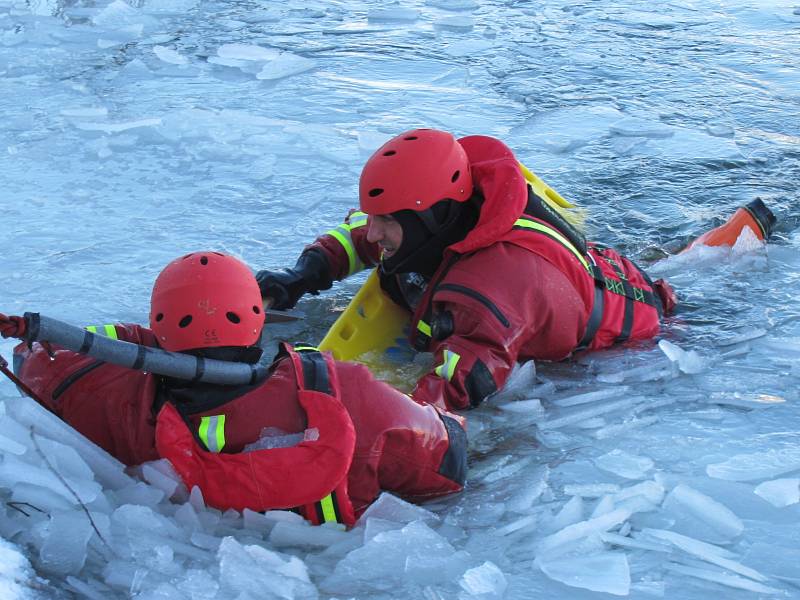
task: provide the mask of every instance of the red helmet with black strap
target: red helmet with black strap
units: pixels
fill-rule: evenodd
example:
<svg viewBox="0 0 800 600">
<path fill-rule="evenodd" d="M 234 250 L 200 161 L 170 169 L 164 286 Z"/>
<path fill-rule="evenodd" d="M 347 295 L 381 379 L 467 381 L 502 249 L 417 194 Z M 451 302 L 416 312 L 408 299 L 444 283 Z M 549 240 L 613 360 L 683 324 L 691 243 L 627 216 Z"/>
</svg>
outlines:
<svg viewBox="0 0 800 600">
<path fill-rule="evenodd" d="M 468 159 L 464 150 L 452 134 L 434 129 L 416 129 L 397 136 L 380 147 L 369 159 L 362 170 L 359 187 L 360 209 L 371 215 L 383 215 L 406 209 L 422 212 L 443 199 L 451 199 L 462 203 L 472 195 L 472 181 Z"/>
<path fill-rule="evenodd" d="M 169 263 L 159 275 L 154 285 L 151 298 L 150 326 L 162 347 L 170 351 L 182 351 L 191 349 L 234 346 L 247 347 L 257 343 L 264 325 L 261 294 L 254 276 L 246 265 L 234 257 L 217 252 L 208 251 L 188 254 Z"/>
</svg>

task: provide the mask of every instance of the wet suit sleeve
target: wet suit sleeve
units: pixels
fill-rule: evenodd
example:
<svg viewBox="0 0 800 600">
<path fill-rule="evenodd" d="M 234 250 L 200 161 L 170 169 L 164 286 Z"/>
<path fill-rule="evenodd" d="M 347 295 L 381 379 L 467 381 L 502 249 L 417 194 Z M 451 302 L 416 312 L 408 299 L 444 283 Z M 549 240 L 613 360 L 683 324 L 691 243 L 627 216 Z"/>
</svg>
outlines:
<svg viewBox="0 0 800 600">
<path fill-rule="evenodd" d="M 450 303 L 440 303 L 440 310 L 456 315 L 454 319 L 454 331 L 447 339 L 434 346 L 434 369 L 420 379 L 411 395 L 418 402 L 429 403 L 451 410 L 474 408 L 503 386 L 516 361 L 517 355 L 510 332 L 504 332 L 493 326 L 487 326 L 487 319 L 483 311 L 467 306 Z"/>
<path fill-rule="evenodd" d="M 379 250 L 378 245 L 367 241 L 367 214 L 356 210 L 348 216 L 344 222 L 322 235 L 305 249 L 304 252 L 313 249 L 323 252 L 330 266 L 332 280 L 341 280 L 364 269 L 376 266 L 379 260 Z"/>
<path fill-rule="evenodd" d="M 435 335 L 430 347 L 435 356 L 434 369 L 419 380 L 412 395 L 416 401 L 436 404 L 451 410 L 472 408 L 503 387 L 516 362 L 521 359 L 559 360 L 567 357 L 576 346 L 585 325 L 585 308 L 578 294 L 563 274 L 543 258 L 510 244 L 498 244 L 460 261 L 437 287 L 433 304 L 433 320 L 445 313 L 453 324 L 446 329 L 447 335 Z"/>
</svg>

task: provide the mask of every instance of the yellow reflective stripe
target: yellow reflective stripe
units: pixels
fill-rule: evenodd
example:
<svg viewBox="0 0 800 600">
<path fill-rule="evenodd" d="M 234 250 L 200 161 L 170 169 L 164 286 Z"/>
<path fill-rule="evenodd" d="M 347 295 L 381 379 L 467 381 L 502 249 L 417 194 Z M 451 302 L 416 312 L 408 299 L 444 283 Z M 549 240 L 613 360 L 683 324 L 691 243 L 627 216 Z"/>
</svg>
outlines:
<svg viewBox="0 0 800 600">
<path fill-rule="evenodd" d="M 365 212 L 357 211 L 350 215 L 348 219 L 348 223 L 352 229 L 358 228 L 366 225 L 368 221 L 368 216 Z"/>
<path fill-rule="evenodd" d="M 516 220 L 514 225 L 538 231 L 554 238 L 572 253 L 581 263 L 587 271 L 591 272 L 590 266 L 584 256 L 559 232 L 552 228 L 535 221 L 520 218 Z"/>
<path fill-rule="evenodd" d="M 348 257 L 349 268 L 348 275 L 351 275 L 364 269 L 364 265 L 360 260 L 356 251 L 352 239 L 351 230 L 362 227 L 367 224 L 368 214 L 361 212 L 355 212 L 348 217 L 348 221 L 327 232 L 327 234 L 335 238 L 342 246 L 346 252 Z"/>
<path fill-rule="evenodd" d="M 319 502 L 322 511 L 324 522 L 328 523 L 331 522 L 338 522 L 336 516 L 333 500 L 332 494 L 329 494 Z"/>
<path fill-rule="evenodd" d="M 340 243 L 347 253 L 348 259 L 348 275 L 354 274 L 357 260 L 355 251 L 348 231 L 347 238 L 338 230 L 331 230 L 326 233 L 332 236 Z"/>
<path fill-rule="evenodd" d="M 316 347 L 307 345 L 299 345 L 292 348 L 296 351 L 302 351 L 309 350 L 314 351 L 318 351 L 320 350 Z"/>
<path fill-rule="evenodd" d="M 443 363 L 435 368 L 434 372 L 439 376 L 445 378 L 448 382 L 452 379 L 456 366 L 460 359 L 460 355 L 454 352 L 445 349 L 443 355 Z"/>
<path fill-rule="evenodd" d="M 88 326 L 84 328 L 91 333 L 103 335 L 112 339 L 118 339 L 118 338 L 115 326 L 112 324 L 108 324 L 100 326 Z"/>
<path fill-rule="evenodd" d="M 225 437 L 224 433 L 225 421 L 225 414 L 221 415 L 207 416 L 202 417 L 198 433 L 200 438 L 210 452 L 221 452 L 225 444 Z"/>
<path fill-rule="evenodd" d="M 417 329 L 425 335 L 429 337 L 431 337 L 431 329 L 430 325 L 421 320 L 417 323 Z"/>
</svg>

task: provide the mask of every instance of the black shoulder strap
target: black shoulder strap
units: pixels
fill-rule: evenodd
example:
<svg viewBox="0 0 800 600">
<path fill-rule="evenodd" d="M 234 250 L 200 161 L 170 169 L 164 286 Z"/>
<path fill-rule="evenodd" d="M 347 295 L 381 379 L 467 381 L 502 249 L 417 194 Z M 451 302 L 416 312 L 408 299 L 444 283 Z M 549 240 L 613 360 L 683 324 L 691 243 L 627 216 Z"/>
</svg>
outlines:
<svg viewBox="0 0 800 600">
<path fill-rule="evenodd" d="M 528 184 L 528 201 L 524 213 L 525 215 L 533 217 L 545 222 L 567 238 L 579 252 L 584 256 L 587 252 L 587 243 L 585 237 L 573 226 L 567 221 L 543 199 L 535 193 L 532 187 Z"/>
</svg>

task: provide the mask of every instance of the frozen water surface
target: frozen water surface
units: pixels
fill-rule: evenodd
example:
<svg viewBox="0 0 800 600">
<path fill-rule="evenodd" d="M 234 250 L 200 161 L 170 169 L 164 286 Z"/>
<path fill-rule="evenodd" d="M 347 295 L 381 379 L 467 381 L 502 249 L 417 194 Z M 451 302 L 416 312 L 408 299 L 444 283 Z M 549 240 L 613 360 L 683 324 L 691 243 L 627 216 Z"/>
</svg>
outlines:
<svg viewBox="0 0 800 600">
<path fill-rule="evenodd" d="M 721 0 L 673 3 L 476 0 L 259 3 L 177 0 L 0 0 L 0 208 L 3 215 L 0 312 L 38 311 L 76 324 L 146 320 L 152 279 L 169 260 L 190 250 L 213 248 L 233 253 L 255 268 L 289 266 L 311 238 L 334 224 L 357 202 L 358 173 L 368 155 L 389 137 L 407 128 L 426 125 L 466 134 L 502 136 L 524 162 L 567 198 L 586 208 L 588 236 L 618 247 L 677 289 L 683 309 L 666 322 L 659 344 L 652 342 L 517 369 L 505 390 L 470 415 L 470 484 L 462 495 L 418 507 L 384 495 L 353 531 L 309 528 L 292 513 L 224 513 L 206 508 L 199 490 L 184 491 L 156 464 L 132 473 L 2 381 L 0 389 L 0 598 L 329 598 L 457 600 L 608 597 L 705 599 L 711 596 L 800 598 L 798 567 L 800 447 L 798 392 L 800 348 L 798 196 L 800 87 L 797 1 Z M 699 247 L 675 257 L 685 243 L 759 195 L 782 219 L 768 247 L 744 235 L 733 249 Z M 356 278 L 319 297 L 301 300 L 304 321 L 270 326 L 273 339 L 318 340 L 363 279 Z M 385 375 L 406 388 L 427 359 Z M 0 340 L 0 352 L 9 357 L 13 343 Z"/>
</svg>

